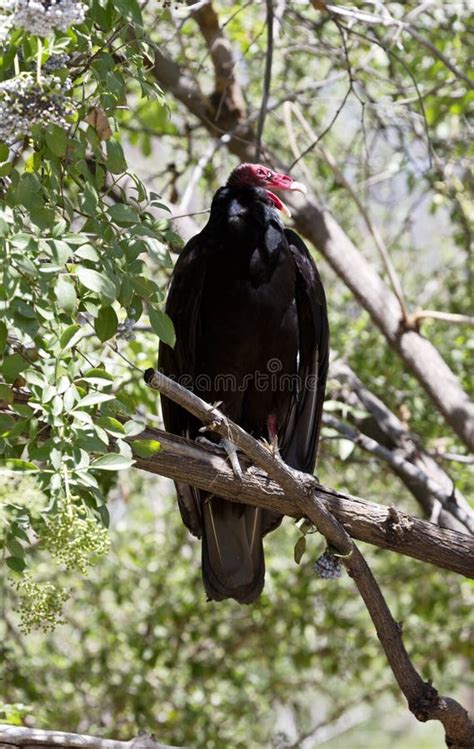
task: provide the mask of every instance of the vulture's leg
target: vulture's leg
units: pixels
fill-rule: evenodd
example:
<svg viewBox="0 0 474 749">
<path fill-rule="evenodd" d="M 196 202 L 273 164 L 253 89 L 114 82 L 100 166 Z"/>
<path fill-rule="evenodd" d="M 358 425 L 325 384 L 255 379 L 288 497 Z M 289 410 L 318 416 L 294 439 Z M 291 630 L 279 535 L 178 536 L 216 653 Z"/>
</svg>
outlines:
<svg viewBox="0 0 474 749">
<path fill-rule="evenodd" d="M 242 479 L 243 474 L 238 457 L 238 451 L 234 444 L 229 440 L 222 437 L 216 442 L 214 442 L 202 435 L 197 437 L 195 441 L 212 447 L 224 450 L 228 458 L 234 473 L 238 478 Z"/>
<path fill-rule="evenodd" d="M 242 470 L 239 462 L 237 450 L 236 446 L 229 440 L 225 438 L 221 438 L 220 443 L 223 447 L 226 452 L 233 470 L 234 474 L 242 480 Z"/>
<path fill-rule="evenodd" d="M 280 457 L 278 442 L 278 435 L 275 415 L 270 414 L 267 419 L 267 426 L 269 438 L 269 443 L 270 449 L 274 457 Z"/>
</svg>

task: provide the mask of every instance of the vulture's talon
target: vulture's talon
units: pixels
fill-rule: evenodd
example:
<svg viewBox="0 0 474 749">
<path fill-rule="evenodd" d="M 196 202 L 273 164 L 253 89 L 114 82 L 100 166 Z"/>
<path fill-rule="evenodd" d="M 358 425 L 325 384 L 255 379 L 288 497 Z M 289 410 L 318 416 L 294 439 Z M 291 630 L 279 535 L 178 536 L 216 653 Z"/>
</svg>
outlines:
<svg viewBox="0 0 474 749">
<path fill-rule="evenodd" d="M 202 435 L 195 437 L 195 442 L 199 443 L 216 450 L 224 451 L 229 460 L 234 473 L 241 480 L 243 476 L 242 468 L 241 468 L 237 453 L 237 449 L 231 441 L 225 438 L 221 438 L 218 442 L 214 442 Z"/>
<path fill-rule="evenodd" d="M 206 445 L 204 446 L 215 448 L 213 449 L 219 448 L 219 444 L 212 441 L 203 435 L 200 435 L 195 438 L 195 443 Z"/>
<path fill-rule="evenodd" d="M 236 446 L 229 440 L 225 438 L 221 438 L 220 443 L 223 447 L 226 452 L 228 457 L 235 476 L 242 480 L 243 474 L 238 457 L 237 450 Z"/>
</svg>

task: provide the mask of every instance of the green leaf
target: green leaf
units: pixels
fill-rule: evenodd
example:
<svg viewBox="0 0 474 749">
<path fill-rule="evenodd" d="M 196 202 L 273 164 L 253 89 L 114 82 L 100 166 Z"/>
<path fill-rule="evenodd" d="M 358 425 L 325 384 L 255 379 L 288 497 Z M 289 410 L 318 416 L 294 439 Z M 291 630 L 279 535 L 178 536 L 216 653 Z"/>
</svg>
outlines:
<svg viewBox="0 0 474 749">
<path fill-rule="evenodd" d="M 139 3 L 135 0 L 114 0 L 113 5 L 119 10 L 121 15 L 125 18 L 131 20 L 140 25 L 142 24 L 142 17 L 140 8 Z"/>
<path fill-rule="evenodd" d="M 173 323 L 169 317 L 162 311 L 156 308 L 149 308 L 149 315 L 150 323 L 154 331 L 161 340 L 172 347 L 174 347 L 176 340 L 175 332 Z"/>
<path fill-rule="evenodd" d="M 25 472 L 34 471 L 38 471 L 38 466 L 31 462 L 24 460 L 11 458 L 4 462 L 4 465 L 9 469 L 15 471 Z"/>
<path fill-rule="evenodd" d="M 146 425 L 140 423 L 133 420 L 128 420 L 124 425 L 124 429 L 127 436 L 128 437 L 136 436 L 142 433 L 146 427 Z"/>
<path fill-rule="evenodd" d="M 77 297 L 74 285 L 72 281 L 68 280 L 62 275 L 60 275 L 55 285 L 55 294 L 60 308 L 70 315 L 75 313 L 77 306 Z"/>
<path fill-rule="evenodd" d="M 294 550 L 294 559 L 296 564 L 300 564 L 300 562 L 306 550 L 306 540 L 305 536 L 301 536 L 295 545 Z"/>
<path fill-rule="evenodd" d="M 68 326 L 61 335 L 60 340 L 61 349 L 66 350 L 76 345 L 83 336 L 85 332 L 79 324 L 73 324 Z"/>
<path fill-rule="evenodd" d="M 101 307 L 101 308 L 97 317 L 94 322 L 94 329 L 101 342 L 105 342 L 114 336 L 117 331 L 118 323 L 118 319 L 115 311 L 112 306 Z"/>
<path fill-rule="evenodd" d="M 80 379 L 92 384 L 97 385 L 103 386 L 108 384 L 110 385 L 115 379 L 113 375 L 105 370 L 100 368 L 92 368 L 85 373 Z"/>
<path fill-rule="evenodd" d="M 0 384 L 0 402 L 7 403 L 9 403 L 13 402 L 13 393 L 10 388 L 6 385 L 4 384 Z"/>
<path fill-rule="evenodd" d="M 109 416 L 99 416 L 94 419 L 94 423 L 104 429 L 108 432 L 114 436 L 120 437 L 126 434 L 125 429 L 121 422 L 114 418 Z"/>
<path fill-rule="evenodd" d="M 0 413 L 0 434 L 4 435 L 8 433 L 16 423 L 14 418 L 9 415 L 4 413 Z"/>
<path fill-rule="evenodd" d="M 109 207 L 107 211 L 113 221 L 122 226 L 129 226 L 138 223 L 140 220 L 138 215 L 134 208 L 128 205 L 120 203 L 118 203 Z"/>
<path fill-rule="evenodd" d="M 7 340 L 8 335 L 8 331 L 7 327 L 3 321 L 0 321 L 0 354 L 2 353 L 5 347 Z"/>
<path fill-rule="evenodd" d="M 80 281 L 87 289 L 94 291 L 100 294 L 106 301 L 111 302 L 115 300 L 117 294 L 115 286 L 111 279 L 104 274 L 85 267 L 79 267 L 77 270 L 77 274 Z"/>
<path fill-rule="evenodd" d="M 339 439 L 339 446 L 338 451 L 340 460 L 343 461 L 347 460 L 353 451 L 355 447 L 355 443 L 353 441 L 346 439 Z"/>
<path fill-rule="evenodd" d="M 52 125 L 45 133 L 45 139 L 48 146 L 54 155 L 61 157 L 66 154 L 68 141 L 67 133 L 63 129 L 56 125 Z"/>
<path fill-rule="evenodd" d="M 75 256 L 85 260 L 89 260 L 93 262 L 99 262 L 99 254 L 93 246 L 89 244 L 84 244 L 76 249 L 74 252 Z"/>
<path fill-rule="evenodd" d="M 8 557 L 5 561 L 8 567 L 12 570 L 19 573 L 24 571 L 27 565 L 24 559 L 16 557 Z"/>
<path fill-rule="evenodd" d="M 106 145 L 107 155 L 107 165 L 111 173 L 116 174 L 125 172 L 127 169 L 127 165 L 121 145 L 118 141 L 113 139 L 107 141 Z"/>
<path fill-rule="evenodd" d="M 98 512 L 100 516 L 102 522 L 105 528 L 109 528 L 110 522 L 110 515 L 107 506 L 103 504 L 98 507 Z"/>
<path fill-rule="evenodd" d="M 14 538 L 11 538 L 7 541 L 6 546 L 8 550 L 12 555 L 14 557 L 22 559 L 24 557 L 25 549 L 18 540 Z"/>
<path fill-rule="evenodd" d="M 42 188 L 37 176 L 27 171 L 26 173 L 22 174 L 18 183 L 15 193 L 15 198 L 17 202 L 23 205 L 32 212 L 41 209 L 44 204 Z"/>
<path fill-rule="evenodd" d="M 159 441 L 151 439 L 140 439 L 138 440 L 134 440 L 131 444 L 133 452 L 139 457 L 143 458 L 147 458 L 151 457 L 162 449 Z"/>
<path fill-rule="evenodd" d="M 99 458 L 90 465 L 91 469 L 106 470 L 115 471 L 128 469 L 133 465 L 133 461 L 121 455 L 113 453 L 111 453 Z"/>
<path fill-rule="evenodd" d="M 103 393 L 91 393 L 87 395 L 77 404 L 77 408 L 83 408 L 102 403 L 115 399 L 115 396 Z"/>
<path fill-rule="evenodd" d="M 4 357 L 2 367 L 1 367 L 4 379 L 9 383 L 13 383 L 17 378 L 21 372 L 29 366 L 29 362 L 23 358 L 20 354 L 16 353 L 11 355 Z"/>
</svg>

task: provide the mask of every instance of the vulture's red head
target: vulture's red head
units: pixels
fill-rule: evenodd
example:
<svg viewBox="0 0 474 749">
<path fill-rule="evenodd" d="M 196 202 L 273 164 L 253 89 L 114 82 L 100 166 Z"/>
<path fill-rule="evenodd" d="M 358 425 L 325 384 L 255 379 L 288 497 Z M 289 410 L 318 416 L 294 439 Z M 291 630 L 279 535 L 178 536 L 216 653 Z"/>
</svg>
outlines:
<svg viewBox="0 0 474 749">
<path fill-rule="evenodd" d="M 227 184 L 230 187 L 260 187 L 265 189 L 268 196 L 274 204 L 276 208 L 284 212 L 287 216 L 291 216 L 289 209 L 271 190 L 284 191 L 298 191 L 306 195 L 307 190 L 304 184 L 296 182 L 291 176 L 276 172 L 265 166 L 260 164 L 244 163 L 235 168 L 229 178 Z"/>
</svg>

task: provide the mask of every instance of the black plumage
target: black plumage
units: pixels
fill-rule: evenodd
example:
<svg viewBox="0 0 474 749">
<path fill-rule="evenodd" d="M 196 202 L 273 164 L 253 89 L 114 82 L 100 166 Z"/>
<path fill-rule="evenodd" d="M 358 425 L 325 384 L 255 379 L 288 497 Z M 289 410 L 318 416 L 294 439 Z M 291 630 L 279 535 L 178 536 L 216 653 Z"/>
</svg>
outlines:
<svg viewBox="0 0 474 749">
<path fill-rule="evenodd" d="M 177 340 L 175 348 L 160 344 L 159 370 L 181 382 L 210 403 L 221 402 L 223 412 L 257 438 L 271 439 L 276 431 L 281 456 L 291 467 L 310 473 L 314 471 L 328 363 L 328 326 L 323 285 L 307 247 L 296 233 L 283 227 L 276 205 L 284 205 L 265 186 L 280 187 L 267 176 L 276 174 L 259 165 L 242 165 L 242 174 L 217 191 L 212 203 L 209 221 L 203 230 L 188 242 L 177 261 L 165 309 L 175 324 Z M 192 533 L 202 538 L 203 581 L 210 600 L 233 599 L 248 604 L 258 598 L 264 583 L 263 535 L 280 524 L 280 515 L 231 502 L 182 484 L 177 485 L 178 500 L 183 520 Z M 199 435 L 200 422 L 163 396 L 162 406 L 165 428 L 173 433 L 194 439 Z M 257 175 L 264 168 L 264 180 Z"/>
</svg>

